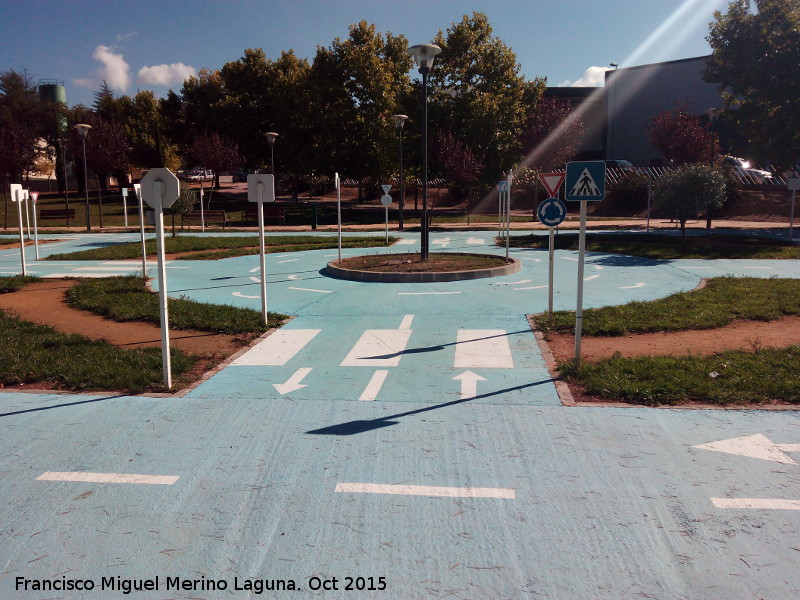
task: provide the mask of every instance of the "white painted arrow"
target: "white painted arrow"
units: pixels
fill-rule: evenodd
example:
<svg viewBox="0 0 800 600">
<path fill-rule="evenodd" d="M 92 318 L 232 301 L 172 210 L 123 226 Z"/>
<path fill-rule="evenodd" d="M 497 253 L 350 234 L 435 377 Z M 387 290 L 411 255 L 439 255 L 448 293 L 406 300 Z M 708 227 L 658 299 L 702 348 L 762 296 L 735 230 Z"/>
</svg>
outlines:
<svg viewBox="0 0 800 600">
<path fill-rule="evenodd" d="M 236 297 L 247 298 L 260 298 L 261 296 L 246 295 L 240 292 L 232 292 L 232 295 Z"/>
<path fill-rule="evenodd" d="M 635 289 L 639 288 L 644 287 L 647 285 L 645 282 L 638 282 L 638 283 L 628 286 L 622 286 L 618 289 Z"/>
<path fill-rule="evenodd" d="M 514 282 L 499 282 L 495 285 L 517 285 L 526 283 L 530 283 L 532 280 L 528 279 L 525 279 Z"/>
<path fill-rule="evenodd" d="M 467 245 L 484 245 L 486 244 L 486 240 L 479 238 L 473 237 L 469 237 L 467 240 Z"/>
<path fill-rule="evenodd" d="M 474 398 L 477 394 L 477 382 L 482 380 L 484 381 L 487 379 L 468 370 L 457 376 L 453 377 L 454 380 L 458 380 L 461 382 L 460 397 L 462 399 Z"/>
<path fill-rule="evenodd" d="M 288 275 L 287 279 L 294 281 L 299 280 L 301 280 L 300 279 L 299 275 L 293 274 L 292 275 Z"/>
<path fill-rule="evenodd" d="M 312 370 L 312 368 L 298 368 L 295 372 L 284 384 L 273 384 L 278 393 L 282 395 L 308 386 L 300 383 Z"/>
<path fill-rule="evenodd" d="M 749 436 L 729 439 L 693 446 L 693 448 L 729 453 L 754 458 L 778 462 L 784 464 L 794 465 L 798 464 L 785 452 L 800 452 L 800 444 L 776 444 L 761 433 Z"/>
<path fill-rule="evenodd" d="M 443 248 L 449 245 L 451 241 L 452 240 L 448 237 L 444 237 L 446 238 L 441 238 L 433 240 L 432 241 L 433 244 L 440 244 Z"/>
</svg>

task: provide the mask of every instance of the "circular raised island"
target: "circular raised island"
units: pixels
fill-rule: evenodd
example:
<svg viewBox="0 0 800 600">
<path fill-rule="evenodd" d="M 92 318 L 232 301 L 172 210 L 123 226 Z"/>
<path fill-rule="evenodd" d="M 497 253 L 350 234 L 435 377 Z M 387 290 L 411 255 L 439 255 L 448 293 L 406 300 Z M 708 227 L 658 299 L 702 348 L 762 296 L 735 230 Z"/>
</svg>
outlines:
<svg viewBox="0 0 800 600">
<path fill-rule="evenodd" d="M 495 255 L 447 252 L 449 253 L 430 253 L 427 261 L 421 261 L 420 253 L 362 255 L 328 262 L 324 273 L 335 278 L 355 281 L 399 283 L 446 282 L 503 276 L 521 271 L 521 263 L 515 259 Z"/>
</svg>

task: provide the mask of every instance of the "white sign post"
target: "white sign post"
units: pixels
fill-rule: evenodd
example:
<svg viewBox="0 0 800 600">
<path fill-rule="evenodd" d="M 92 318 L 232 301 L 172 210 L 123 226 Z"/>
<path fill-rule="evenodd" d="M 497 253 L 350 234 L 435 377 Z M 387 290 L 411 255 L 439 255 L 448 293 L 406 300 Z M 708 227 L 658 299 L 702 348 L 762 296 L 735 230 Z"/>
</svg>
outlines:
<svg viewBox="0 0 800 600">
<path fill-rule="evenodd" d="M 27 275 L 24 248 L 24 238 L 22 214 L 23 193 L 22 184 L 10 184 L 11 201 L 17 203 L 18 221 L 18 225 L 20 244 L 21 266 L 23 276 Z"/>
<path fill-rule="evenodd" d="M 338 262 L 341 263 L 342 257 L 342 232 L 341 209 L 341 195 L 340 191 L 341 185 L 339 174 L 335 172 L 335 177 L 334 181 L 337 195 L 337 206 L 338 240 Z"/>
<path fill-rule="evenodd" d="M 575 338 L 575 365 L 579 367 L 580 357 L 583 311 L 583 292 L 585 260 L 587 201 L 599 201 L 604 199 L 605 195 L 606 164 L 602 161 L 574 161 L 567 164 L 565 182 L 566 180 L 565 195 L 566 201 L 580 201 L 580 224 L 577 292 Z"/>
<path fill-rule="evenodd" d="M 32 200 L 33 204 L 33 215 L 34 235 L 35 257 L 35 261 L 40 259 L 39 253 L 38 240 L 38 232 L 36 210 L 36 204 L 39 196 L 39 192 L 30 192 L 30 196 Z"/>
<path fill-rule="evenodd" d="M 263 202 L 275 202 L 274 176 L 271 174 L 248 174 L 247 179 L 248 201 L 257 203 L 258 213 L 259 241 L 259 254 L 260 260 L 261 282 L 262 313 L 265 325 L 268 321 L 267 302 L 267 291 L 265 251 L 265 242 Z"/>
<path fill-rule="evenodd" d="M 794 177 L 788 179 L 788 189 L 792 191 L 792 197 L 790 213 L 790 226 L 789 237 L 790 241 L 793 241 L 793 237 L 794 219 L 795 209 L 796 193 L 799 188 L 800 190 L 800 178 Z"/>
<path fill-rule="evenodd" d="M 146 248 L 144 232 L 144 212 L 141 188 L 141 184 L 133 184 L 134 191 L 138 201 L 139 211 L 140 233 L 142 252 L 142 276 L 146 277 L 147 272 L 146 255 Z"/>
<path fill-rule="evenodd" d="M 204 194 L 202 184 L 202 179 L 201 182 L 199 192 L 199 198 L 200 208 L 201 216 L 200 214 L 201 222 L 201 232 L 205 232 L 205 228 L 204 209 L 203 204 Z"/>
<path fill-rule="evenodd" d="M 385 240 L 388 245 L 389 229 L 389 223 L 388 208 L 392 201 L 392 197 L 388 194 L 392 186 L 389 184 L 382 184 L 381 186 L 385 194 L 381 198 L 381 202 L 385 209 Z"/>
<path fill-rule="evenodd" d="M 28 200 L 30 197 L 30 193 L 28 189 L 23 189 L 23 195 L 25 211 L 25 218 L 27 233 L 27 238 L 30 242 L 31 239 L 30 218 Z"/>
<path fill-rule="evenodd" d="M 121 188 L 121 192 L 123 200 L 124 226 L 127 232 L 128 226 L 127 203 L 128 188 L 126 187 Z"/>
<path fill-rule="evenodd" d="M 160 320 L 162 339 L 162 367 L 165 387 L 169 390 L 172 386 L 170 350 L 169 345 L 169 331 L 168 304 L 163 225 L 163 210 L 170 207 L 177 200 L 179 193 L 179 182 L 176 176 L 166 168 L 155 168 L 148 171 L 141 180 L 141 191 L 143 199 L 154 210 L 157 248 L 160 310 Z"/>
</svg>

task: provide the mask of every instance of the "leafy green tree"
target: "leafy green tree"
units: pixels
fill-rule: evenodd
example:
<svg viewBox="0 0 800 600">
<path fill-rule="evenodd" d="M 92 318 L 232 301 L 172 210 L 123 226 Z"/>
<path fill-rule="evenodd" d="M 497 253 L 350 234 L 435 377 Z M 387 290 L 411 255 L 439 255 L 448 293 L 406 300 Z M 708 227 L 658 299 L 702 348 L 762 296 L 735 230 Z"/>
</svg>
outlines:
<svg viewBox="0 0 800 600">
<path fill-rule="evenodd" d="M 712 210 L 721 207 L 725 199 L 725 181 L 723 175 L 717 170 L 710 166 L 699 164 L 686 164 L 667 174 L 659 181 L 654 190 L 655 207 L 668 216 L 676 218 L 680 224 L 683 241 L 686 237 L 686 221 L 697 217 L 704 210 L 708 216 Z"/>
<path fill-rule="evenodd" d="M 499 37 L 495 36 L 485 14 L 476 12 L 471 17 L 464 15 L 461 21 L 452 25 L 446 32 L 439 31 L 433 42 L 443 49 L 435 61 L 429 78 L 433 88 L 430 112 L 431 130 L 451 128 L 476 154 L 485 156 L 485 181 L 494 181 L 518 159 L 520 151 L 516 130 L 525 115 L 524 99 L 531 100 L 533 87 L 520 75 L 520 68 L 515 54 Z"/>
<path fill-rule="evenodd" d="M 396 133 L 389 116 L 399 111 L 401 99 L 410 96 L 410 70 L 413 63 L 406 52 L 407 43 L 404 37 L 378 33 L 374 25 L 362 21 L 350 27 L 349 37 L 344 40 L 337 38 L 330 47 L 318 47 L 311 69 L 310 78 L 313 98 L 313 141 L 316 152 L 315 168 L 326 173 L 337 171 L 357 179 L 386 177 L 395 166 Z"/>
<path fill-rule="evenodd" d="M 221 171 L 228 171 L 235 170 L 241 167 L 244 161 L 236 144 L 222 138 L 213 132 L 212 134 L 198 136 L 191 147 L 190 154 L 194 161 L 203 167 L 214 171 L 214 186 L 219 188 L 219 175 Z"/>
<path fill-rule="evenodd" d="M 716 12 L 707 37 L 712 50 L 704 76 L 707 81 L 718 83 L 723 91 L 726 108 L 725 118 L 744 138 L 743 152 L 786 169 L 800 157 L 800 81 L 796 74 L 800 63 L 800 0 L 755 0 L 756 11 L 750 10 L 750 0 L 735 0 L 729 4 L 727 13 Z"/>
<path fill-rule="evenodd" d="M 575 155 L 578 150 L 585 129 L 583 119 L 578 115 L 573 113 L 569 102 L 549 97 L 541 97 L 526 116 L 518 136 L 525 156 L 524 164 L 538 171 L 545 171 L 561 166 Z"/>
</svg>

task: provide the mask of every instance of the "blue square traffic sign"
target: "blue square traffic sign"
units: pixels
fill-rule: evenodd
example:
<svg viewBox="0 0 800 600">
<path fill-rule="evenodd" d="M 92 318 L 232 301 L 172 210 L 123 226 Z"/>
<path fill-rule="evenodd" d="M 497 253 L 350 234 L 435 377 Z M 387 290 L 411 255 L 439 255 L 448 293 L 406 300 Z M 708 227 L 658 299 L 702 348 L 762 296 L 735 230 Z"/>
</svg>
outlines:
<svg viewBox="0 0 800 600">
<path fill-rule="evenodd" d="M 596 201 L 603 200 L 605 196 L 605 182 L 606 166 L 603 161 L 574 161 L 568 163 L 566 168 L 565 189 L 565 199 L 569 201 Z"/>
</svg>

